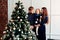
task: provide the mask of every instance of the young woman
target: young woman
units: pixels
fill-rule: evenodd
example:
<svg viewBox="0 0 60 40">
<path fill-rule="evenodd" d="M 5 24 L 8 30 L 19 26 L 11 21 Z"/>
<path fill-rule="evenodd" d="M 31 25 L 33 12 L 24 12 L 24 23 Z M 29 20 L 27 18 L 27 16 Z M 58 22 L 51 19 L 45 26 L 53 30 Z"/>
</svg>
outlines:
<svg viewBox="0 0 60 40">
<path fill-rule="evenodd" d="M 49 23 L 48 22 L 48 15 L 46 7 L 42 7 L 41 11 L 42 10 L 41 14 L 42 12 L 42 17 L 40 25 L 42 26 L 39 27 L 39 31 L 38 34 L 39 32 L 38 40 L 46 40 L 46 33 L 45 24 Z"/>
</svg>

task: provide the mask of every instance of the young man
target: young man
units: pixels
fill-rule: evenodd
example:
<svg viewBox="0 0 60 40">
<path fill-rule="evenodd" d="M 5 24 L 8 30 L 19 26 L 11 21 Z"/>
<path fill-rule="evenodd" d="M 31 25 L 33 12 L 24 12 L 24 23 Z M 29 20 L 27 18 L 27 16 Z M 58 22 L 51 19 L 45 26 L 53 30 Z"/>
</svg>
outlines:
<svg viewBox="0 0 60 40">
<path fill-rule="evenodd" d="M 34 7 L 30 6 L 28 9 L 28 20 L 30 23 L 30 29 L 32 29 L 35 33 L 34 21 L 35 23 L 34 18 L 35 18 L 34 15 L 35 14 L 34 11 Z"/>
</svg>

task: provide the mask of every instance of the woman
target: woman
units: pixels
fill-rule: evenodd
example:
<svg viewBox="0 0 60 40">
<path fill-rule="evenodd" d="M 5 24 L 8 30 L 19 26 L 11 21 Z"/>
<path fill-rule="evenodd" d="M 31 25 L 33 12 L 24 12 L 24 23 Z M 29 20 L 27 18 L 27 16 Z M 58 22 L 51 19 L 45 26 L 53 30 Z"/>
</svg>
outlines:
<svg viewBox="0 0 60 40">
<path fill-rule="evenodd" d="M 42 12 L 42 17 L 40 25 L 42 26 L 39 27 L 39 31 L 38 34 L 39 32 L 38 40 L 46 40 L 46 33 L 45 24 L 49 23 L 48 22 L 48 15 L 46 7 L 42 7 L 42 11 L 41 14 Z"/>
</svg>

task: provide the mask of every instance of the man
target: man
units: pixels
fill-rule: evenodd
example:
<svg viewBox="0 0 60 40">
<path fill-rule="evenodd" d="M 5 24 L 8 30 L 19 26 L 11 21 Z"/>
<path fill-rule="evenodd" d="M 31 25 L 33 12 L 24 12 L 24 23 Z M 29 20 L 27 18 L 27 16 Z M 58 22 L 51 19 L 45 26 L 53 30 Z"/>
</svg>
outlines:
<svg viewBox="0 0 60 40">
<path fill-rule="evenodd" d="M 30 23 L 30 29 L 32 29 L 35 33 L 34 21 L 35 23 L 34 18 L 35 18 L 34 15 L 35 14 L 34 11 L 34 7 L 30 6 L 28 9 L 28 20 Z"/>
</svg>

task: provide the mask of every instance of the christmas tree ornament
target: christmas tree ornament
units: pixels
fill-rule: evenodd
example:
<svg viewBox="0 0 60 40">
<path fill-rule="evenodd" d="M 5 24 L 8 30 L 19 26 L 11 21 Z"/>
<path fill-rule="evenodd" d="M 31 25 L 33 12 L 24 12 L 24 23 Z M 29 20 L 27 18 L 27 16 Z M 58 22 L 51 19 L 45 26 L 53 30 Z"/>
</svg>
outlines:
<svg viewBox="0 0 60 40">
<path fill-rule="evenodd" d="M 9 32 L 8 29 L 7 32 Z"/>
<path fill-rule="evenodd" d="M 23 34 L 23 31 L 20 32 Z"/>
<path fill-rule="evenodd" d="M 22 35 L 24 39 L 27 39 L 27 36 L 26 35 Z"/>
<path fill-rule="evenodd" d="M 16 30 L 15 26 L 13 29 L 14 30 Z"/>
<path fill-rule="evenodd" d="M 28 33 L 30 34 L 30 30 Z"/>
<path fill-rule="evenodd" d="M 19 13 L 19 10 L 16 12 Z"/>
<path fill-rule="evenodd" d="M 20 38 L 16 38 L 19 40 L 20 40 Z"/>
<path fill-rule="evenodd" d="M 12 33 L 15 34 L 14 30 Z"/>
<path fill-rule="evenodd" d="M 22 21 L 22 19 L 19 20 Z"/>
<path fill-rule="evenodd" d="M 11 40 L 12 40 L 12 38 L 8 39 Z"/>
<path fill-rule="evenodd" d="M 18 16 L 17 18 L 19 19 L 21 17 Z"/>
<path fill-rule="evenodd" d="M 27 18 L 29 16 L 27 15 L 24 17 Z"/>
<path fill-rule="evenodd" d="M 14 38 L 14 33 L 12 35 Z"/>
<path fill-rule="evenodd" d="M 21 29 L 18 30 L 21 31 Z"/>
<path fill-rule="evenodd" d="M 19 35 L 15 36 L 18 38 L 19 38 Z"/>
<path fill-rule="evenodd" d="M 3 34 L 7 33 L 5 32 L 7 31 L 3 31 Z"/>
<path fill-rule="evenodd" d="M 5 29 L 8 29 L 8 27 L 5 27 Z"/>
<path fill-rule="evenodd" d="M 9 35 L 10 34 L 7 34 L 7 38 Z"/>
<path fill-rule="evenodd" d="M 27 23 L 29 23 L 28 20 Z"/>
<path fill-rule="evenodd" d="M 12 31 L 11 28 L 10 31 Z"/>
<path fill-rule="evenodd" d="M 13 24 L 15 25 L 14 21 Z"/>
<path fill-rule="evenodd" d="M 21 9 L 21 6 L 18 8 Z"/>
</svg>

